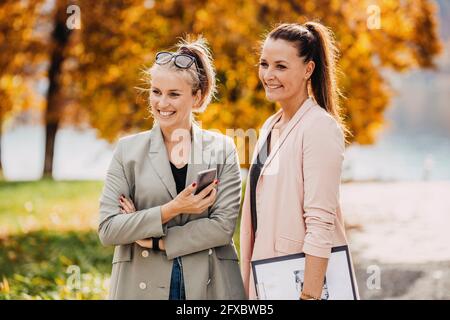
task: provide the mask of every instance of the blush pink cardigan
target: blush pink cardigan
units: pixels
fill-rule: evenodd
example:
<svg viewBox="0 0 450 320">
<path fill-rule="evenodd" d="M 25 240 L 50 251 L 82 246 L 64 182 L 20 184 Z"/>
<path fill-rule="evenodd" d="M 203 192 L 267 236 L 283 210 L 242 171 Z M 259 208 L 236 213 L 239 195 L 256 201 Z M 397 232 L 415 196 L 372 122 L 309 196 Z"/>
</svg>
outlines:
<svg viewBox="0 0 450 320">
<path fill-rule="evenodd" d="M 248 178 L 242 211 L 240 235 L 241 267 L 245 290 L 250 299 L 255 299 L 256 295 L 251 268 L 250 261 L 302 252 L 314 256 L 328 258 L 332 247 L 347 244 L 344 227 L 344 223 L 339 204 L 339 194 L 341 170 L 345 145 L 342 129 L 331 115 L 309 98 L 304 103 L 289 122 L 272 149 L 262 169 L 256 190 L 257 216 L 257 232 L 254 240 L 252 233 L 249 184 Z M 253 163 L 270 130 L 283 113 L 281 109 L 266 121 L 261 130 L 260 138 L 253 156 Z"/>
</svg>

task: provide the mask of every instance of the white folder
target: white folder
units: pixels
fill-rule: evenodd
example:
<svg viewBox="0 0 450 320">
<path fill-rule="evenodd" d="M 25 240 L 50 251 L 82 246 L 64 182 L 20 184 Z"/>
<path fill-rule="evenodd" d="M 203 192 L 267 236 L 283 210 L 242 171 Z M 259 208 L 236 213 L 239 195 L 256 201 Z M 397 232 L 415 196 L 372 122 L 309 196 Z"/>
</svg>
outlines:
<svg viewBox="0 0 450 320">
<path fill-rule="evenodd" d="M 294 254 L 253 261 L 252 262 L 252 269 L 257 294 L 259 300 L 298 300 L 303 288 L 305 264 L 305 253 Z M 352 270 L 350 256 L 348 246 L 332 247 L 330 257 L 328 263 L 322 294 L 322 299 L 327 300 L 357 300 L 356 289 L 356 285 Z"/>
</svg>

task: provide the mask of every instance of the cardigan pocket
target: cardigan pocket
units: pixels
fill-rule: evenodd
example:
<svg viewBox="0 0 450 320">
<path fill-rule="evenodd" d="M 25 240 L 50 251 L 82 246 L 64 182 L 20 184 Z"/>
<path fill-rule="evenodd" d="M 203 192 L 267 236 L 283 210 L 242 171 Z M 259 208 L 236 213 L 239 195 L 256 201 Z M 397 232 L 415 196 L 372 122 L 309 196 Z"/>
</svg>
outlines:
<svg viewBox="0 0 450 320">
<path fill-rule="evenodd" d="M 288 254 L 292 254 L 301 253 L 303 249 L 303 241 L 294 240 L 286 237 L 284 236 L 278 236 L 278 237 L 275 242 L 275 251 Z"/>
<path fill-rule="evenodd" d="M 132 254 L 132 250 L 131 246 L 133 246 L 129 244 L 127 245 L 119 245 L 115 247 L 114 254 L 112 262 L 112 264 L 114 264 L 118 262 L 124 262 L 131 261 Z"/>
<path fill-rule="evenodd" d="M 233 260 L 238 261 L 237 253 L 236 252 L 233 246 L 229 245 L 224 245 L 226 246 L 215 247 L 215 252 L 218 259 L 223 260 Z"/>
</svg>

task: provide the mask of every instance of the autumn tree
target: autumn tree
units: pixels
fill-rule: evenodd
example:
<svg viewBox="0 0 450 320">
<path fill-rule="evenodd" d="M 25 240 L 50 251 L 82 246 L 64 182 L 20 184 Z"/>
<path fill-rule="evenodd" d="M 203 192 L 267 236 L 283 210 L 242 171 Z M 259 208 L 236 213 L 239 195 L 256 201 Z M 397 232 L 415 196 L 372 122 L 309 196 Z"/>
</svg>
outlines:
<svg viewBox="0 0 450 320">
<path fill-rule="evenodd" d="M 372 1 L 351 0 L 347 1 L 323 0 L 287 1 L 279 2 L 267 0 L 232 2 L 221 0 L 211 2 L 199 13 L 194 28 L 194 32 L 203 32 L 213 45 L 216 61 L 221 77 L 220 103 L 214 105 L 203 118 L 208 125 L 220 123 L 225 127 L 260 127 L 262 119 L 275 108 L 265 101 L 257 76 L 257 69 L 252 67 L 258 62 L 258 39 L 279 22 L 294 22 L 303 23 L 309 20 L 318 20 L 332 29 L 335 34 L 341 57 L 339 61 L 340 73 L 340 86 L 346 98 L 341 101 L 345 115 L 346 122 L 353 134 L 349 141 L 364 144 L 373 143 L 375 135 L 382 125 L 384 112 L 390 101 L 392 94 L 383 70 L 390 69 L 401 72 L 414 68 L 434 68 L 433 59 L 440 50 L 436 22 L 435 7 L 433 1 L 423 0 L 401 1 L 378 1 L 375 7 Z M 214 19 L 220 15 L 221 19 Z"/>
<path fill-rule="evenodd" d="M 0 25 L 9 32 L 23 27 L 24 23 L 31 29 L 16 35 L 17 43 L 2 42 L 14 56 L 27 58 L 17 63 L 18 67 L 9 72 L 14 76 L 25 76 L 23 69 L 30 68 L 44 69 L 48 88 L 45 94 L 45 106 L 43 118 L 46 131 L 45 148 L 44 176 L 51 178 L 56 134 L 62 123 L 78 124 L 86 120 L 88 114 L 90 124 L 99 129 L 101 137 L 111 140 L 115 139 L 118 133 L 136 128 L 149 127 L 148 112 L 137 101 L 136 96 L 138 92 L 135 87 L 144 84 L 139 80 L 140 74 L 157 47 L 172 44 L 174 34 L 181 34 L 185 24 L 170 25 L 174 22 L 169 17 L 191 17 L 191 26 L 194 14 L 201 3 L 197 1 L 174 2 L 172 6 L 164 7 L 166 14 L 160 17 L 155 16 L 152 2 L 137 0 L 113 0 L 106 2 L 56 0 L 52 2 L 40 0 L 23 1 L 16 15 L 7 16 L 15 1 L 0 4 L 6 20 L 0 21 Z M 81 22 L 79 26 L 70 28 L 76 15 Z M 35 73 L 26 75 L 34 80 L 38 80 Z M 30 43 L 38 43 L 39 47 L 33 48 Z M 12 92 L 8 92 L 7 99 L 11 98 Z M 190 10 L 184 10 L 185 4 Z"/>
<path fill-rule="evenodd" d="M 100 136 L 113 140 L 119 134 L 133 130 L 147 129 L 151 126 L 146 103 L 136 103 L 136 92 L 134 88 L 142 66 L 151 63 L 156 51 L 167 48 L 186 33 L 203 34 L 211 44 L 219 81 L 219 97 L 199 119 L 205 128 L 217 128 L 225 133 L 227 128 L 259 128 L 264 120 L 278 108 L 267 101 L 257 76 L 258 51 L 262 37 L 278 22 L 304 22 L 308 20 L 319 20 L 334 31 L 341 54 L 339 65 L 341 71 L 339 82 L 345 97 L 342 101 L 346 122 L 353 134 L 349 141 L 364 144 L 373 143 L 377 131 L 383 126 L 383 115 L 392 95 L 388 82 L 382 71 L 389 69 L 400 72 L 414 68 L 434 68 L 433 59 L 441 49 L 438 39 L 434 3 L 428 0 L 396 1 L 378 1 L 375 7 L 372 1 L 338 1 L 334 0 L 276 1 L 265 0 L 251 1 L 194 1 L 182 0 L 178 1 L 157 1 L 150 7 L 131 1 L 116 11 L 105 8 L 99 4 L 84 17 L 83 52 L 90 60 L 83 64 L 82 76 L 85 86 L 82 90 L 86 106 L 90 99 L 89 110 L 92 125 L 99 129 Z M 419 30 L 426 30 L 426 37 L 422 34 Z M 102 19 L 94 18 L 101 15 Z"/>
<path fill-rule="evenodd" d="M 38 76 L 38 71 L 35 67 L 42 56 L 35 53 L 41 51 L 40 41 L 32 36 L 34 26 L 38 17 L 35 14 L 26 16 L 23 14 L 29 10 L 33 12 L 40 2 L 38 1 L 27 3 L 21 1 L 7 0 L 3 0 L 0 4 L 0 111 L 0 142 L 1 140 L 3 125 L 8 117 L 30 107 L 39 105 L 38 97 L 34 93 L 31 87 L 33 85 L 27 80 L 30 75 Z M 2 175 L 1 147 L 0 143 L 0 178 Z"/>
<path fill-rule="evenodd" d="M 49 84 L 45 121 L 47 126 L 46 153 L 46 174 L 51 173 L 51 163 L 55 134 L 69 106 L 78 114 L 84 114 L 86 120 L 97 129 L 100 137 L 113 141 L 123 133 L 151 128 L 145 93 L 138 100 L 139 92 L 136 88 L 147 85 L 140 81 L 142 69 L 149 66 L 158 50 L 166 50 L 186 33 L 202 34 L 209 40 L 215 60 L 219 83 L 218 98 L 199 119 L 205 128 L 215 128 L 224 132 L 228 128 L 259 128 L 264 120 L 278 108 L 275 104 L 267 102 L 257 75 L 257 67 L 260 43 L 264 35 L 278 22 L 304 22 L 308 20 L 319 20 L 334 31 L 341 54 L 339 65 L 341 71 L 339 83 L 346 98 L 342 100 L 346 121 L 353 135 L 350 140 L 363 144 L 372 143 L 376 133 L 383 124 L 383 115 L 392 95 L 384 70 L 404 71 L 413 68 L 432 68 L 434 58 L 440 50 L 436 27 L 435 8 L 431 0 L 392 1 L 388 0 L 373 1 L 365 0 L 304 0 L 300 1 L 244 0 L 229 1 L 171 0 L 150 1 L 146 0 L 75 1 L 80 10 L 81 29 L 69 30 L 66 24 L 69 1 L 55 0 L 45 16 L 46 23 L 52 26 L 47 47 L 47 77 Z M 425 36 L 417 30 L 427 30 Z M 74 115 L 69 113 L 69 121 Z"/>
</svg>

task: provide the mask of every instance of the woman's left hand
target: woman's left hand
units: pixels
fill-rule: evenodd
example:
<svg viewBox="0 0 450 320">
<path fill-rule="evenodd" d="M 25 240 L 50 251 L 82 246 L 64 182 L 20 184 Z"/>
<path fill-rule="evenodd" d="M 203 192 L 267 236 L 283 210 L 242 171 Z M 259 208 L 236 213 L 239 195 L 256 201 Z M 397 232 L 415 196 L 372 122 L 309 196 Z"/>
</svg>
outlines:
<svg viewBox="0 0 450 320">
<path fill-rule="evenodd" d="M 121 213 L 128 214 L 133 213 L 137 211 L 135 208 L 134 203 L 123 195 L 119 198 L 119 201 L 120 205 L 119 205 Z M 151 249 L 153 247 L 152 242 L 152 238 L 148 238 L 148 239 L 137 240 L 136 243 L 142 247 L 149 248 Z M 164 244 L 162 240 L 159 240 L 159 244 L 160 250 L 164 250 Z"/>
<path fill-rule="evenodd" d="M 122 196 L 119 199 L 119 203 L 120 203 L 119 207 L 121 211 L 121 213 L 129 214 L 130 213 L 136 212 L 136 210 L 134 204 L 131 200 L 128 200 L 124 195 L 120 195 Z"/>
<path fill-rule="evenodd" d="M 142 247 L 146 248 L 150 248 L 151 250 L 152 246 L 152 240 L 150 237 L 149 239 L 137 240 L 136 243 Z"/>
</svg>

